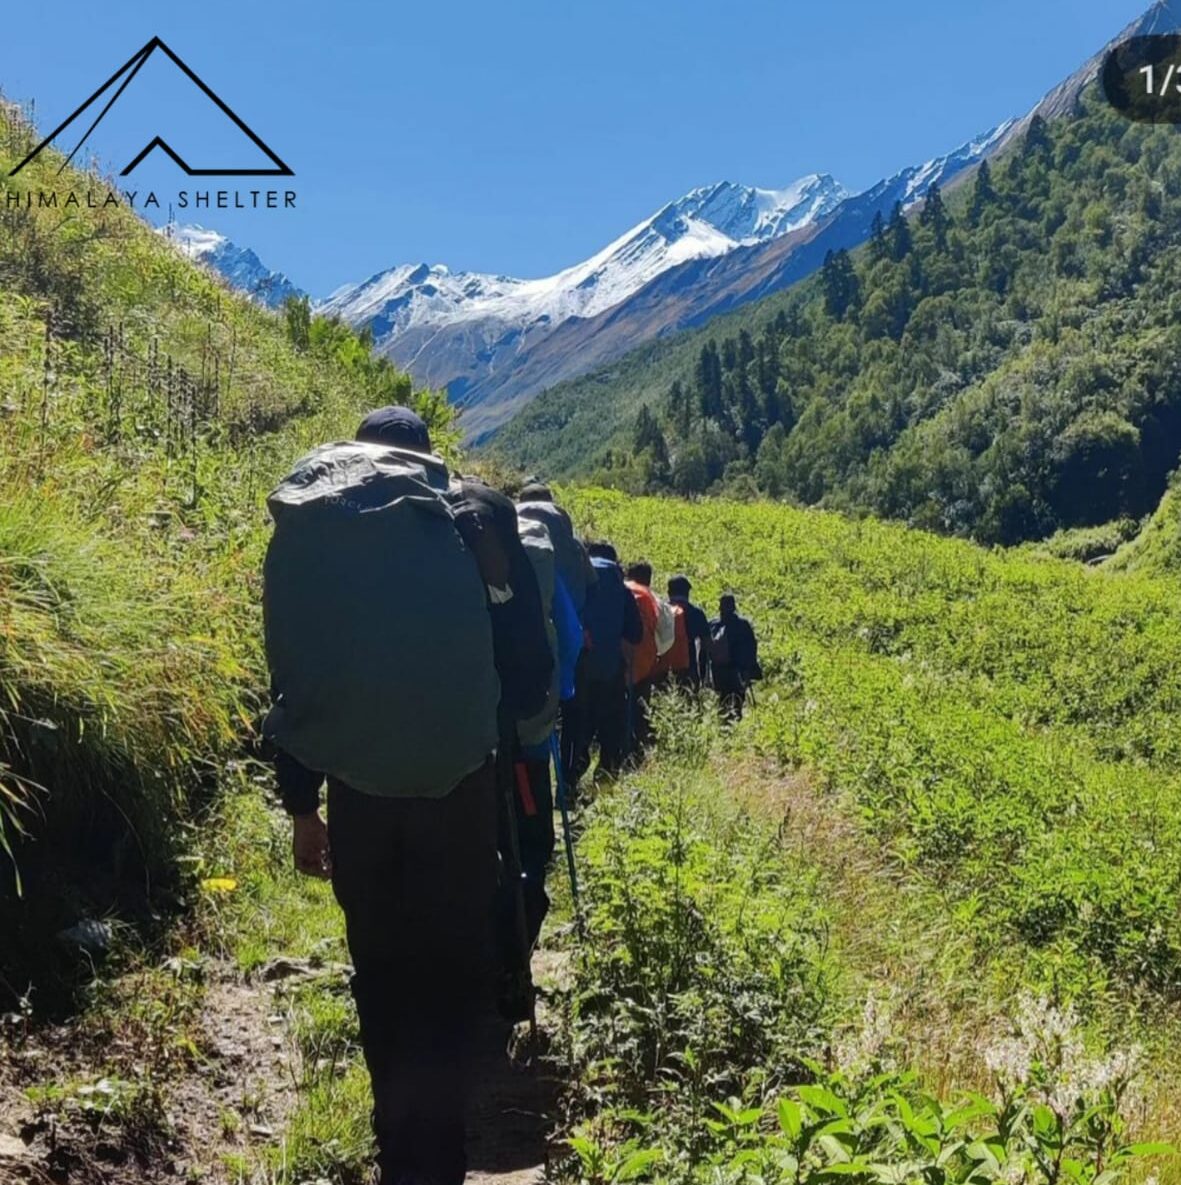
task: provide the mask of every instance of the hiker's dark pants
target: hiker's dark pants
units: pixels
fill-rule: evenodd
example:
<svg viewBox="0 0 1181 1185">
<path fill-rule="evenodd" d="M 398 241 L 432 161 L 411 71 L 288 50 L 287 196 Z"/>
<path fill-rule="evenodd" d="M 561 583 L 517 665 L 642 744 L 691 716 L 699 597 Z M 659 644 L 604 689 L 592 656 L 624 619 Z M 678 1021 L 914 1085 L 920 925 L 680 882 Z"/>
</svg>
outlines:
<svg viewBox="0 0 1181 1185">
<path fill-rule="evenodd" d="M 722 716 L 729 720 L 736 721 L 742 718 L 746 696 L 746 682 L 736 667 L 714 665 L 713 670 L 713 686 L 719 698 L 719 705 Z"/>
<path fill-rule="evenodd" d="M 580 707 L 580 735 L 570 783 L 575 784 L 589 769 L 591 747 L 597 739 L 599 746 L 599 770 L 612 776 L 620 772 L 626 752 L 628 733 L 628 693 L 625 670 L 622 661 L 616 673 L 606 678 L 593 677 L 580 664 L 577 696 Z"/>
<path fill-rule="evenodd" d="M 387 799 L 364 795 L 336 782 L 329 785 L 328 821 L 333 867 L 333 889 L 345 915 L 362 1046 L 372 1082 L 379 1161 L 386 1179 L 415 1178 L 441 1185 L 461 1185 L 465 1174 L 464 1131 L 465 1081 L 477 1014 L 490 997 L 490 922 L 497 872 L 494 767 L 491 759 L 442 799 Z"/>
</svg>

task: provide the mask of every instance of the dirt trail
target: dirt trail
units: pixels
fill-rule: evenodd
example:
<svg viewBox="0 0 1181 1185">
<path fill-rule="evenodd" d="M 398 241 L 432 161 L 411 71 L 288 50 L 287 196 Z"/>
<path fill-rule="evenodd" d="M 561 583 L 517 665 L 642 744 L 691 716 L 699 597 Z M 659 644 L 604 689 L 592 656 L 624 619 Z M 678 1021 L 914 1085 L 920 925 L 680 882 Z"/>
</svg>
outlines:
<svg viewBox="0 0 1181 1185">
<path fill-rule="evenodd" d="M 534 978 L 539 990 L 537 1047 L 530 1049 L 523 1025 L 513 1035 L 505 1024 L 490 1025 L 485 1032 L 475 1067 L 473 1097 L 468 1118 L 469 1142 L 469 1182 L 485 1185 L 534 1185 L 542 1181 L 550 1156 L 550 1136 L 561 1083 L 541 1056 L 553 1020 L 546 1006 L 546 997 L 562 983 L 569 969 L 566 953 L 542 948 L 533 957 Z M 511 1045 L 513 1056 L 505 1057 L 505 1049 Z"/>
<path fill-rule="evenodd" d="M 191 1067 L 130 1091 L 124 1078 L 117 1075 L 95 1081 L 95 1066 L 126 1056 L 132 1069 L 136 1050 L 119 1050 L 117 1041 L 98 1041 L 76 1022 L 35 1032 L 26 1042 L 0 1050 L 0 1184 L 53 1182 L 65 1185 L 137 1185 L 199 1178 L 210 1185 L 228 1185 L 235 1178 L 226 1167 L 226 1159 L 277 1138 L 296 1103 L 294 1051 L 275 1012 L 271 984 L 248 982 L 228 967 L 218 965 L 210 971 L 197 1018 L 175 1039 L 192 1046 Z M 27 1093 L 30 1088 L 49 1094 L 34 1104 Z"/>
<path fill-rule="evenodd" d="M 135 1105 L 145 1110 L 117 1122 L 96 1112 L 121 1107 L 120 1082 L 94 1087 L 96 1065 L 106 1065 L 111 1049 L 81 1036 L 78 1022 L 38 1031 L 21 1043 L 0 1044 L 0 1185 L 158 1185 L 199 1180 L 205 1185 L 253 1185 L 270 1180 L 257 1164 L 267 1146 L 278 1147 L 299 1098 L 299 1056 L 276 988 L 302 976 L 296 961 L 271 980 L 259 975 L 247 980 L 229 966 L 218 965 L 208 973 L 198 1016 L 184 1029 L 196 1052 L 185 1072 L 171 1074 L 151 1103 L 139 1096 Z M 507 1025 L 490 1022 L 482 1034 L 469 1119 L 469 1180 L 483 1184 L 534 1185 L 543 1179 L 548 1153 L 547 1139 L 559 1085 L 533 1048 L 517 1037 L 512 1057 L 506 1056 L 515 1036 Z M 561 956 L 541 951 L 535 960 L 538 982 L 552 987 L 563 966 Z M 26 1090 L 50 1084 L 61 1089 L 65 1098 L 31 1101 Z M 540 1012 L 542 1049 L 547 1018 L 543 1002 Z"/>
</svg>

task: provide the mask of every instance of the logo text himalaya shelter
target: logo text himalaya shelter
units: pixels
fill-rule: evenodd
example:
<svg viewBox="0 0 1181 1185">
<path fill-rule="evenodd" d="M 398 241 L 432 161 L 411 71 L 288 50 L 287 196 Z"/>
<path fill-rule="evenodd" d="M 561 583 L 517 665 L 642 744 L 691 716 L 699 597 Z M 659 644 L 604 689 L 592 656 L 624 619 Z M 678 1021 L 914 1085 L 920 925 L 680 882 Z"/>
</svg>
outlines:
<svg viewBox="0 0 1181 1185">
<path fill-rule="evenodd" d="M 190 177 L 294 177 L 293 169 L 159 37 L 152 38 L 34 147 L 8 174 L 15 179 L 52 144 L 63 155 L 56 172 L 59 177 L 103 124 L 102 142 L 108 153 L 126 161 L 118 175 L 125 179 L 142 167 L 172 165 Z M 156 189 L 20 189 L 7 187 L 5 204 L 42 207 L 127 205 L 144 209 L 162 205 Z M 296 205 L 295 190 L 260 188 L 239 189 L 185 189 L 164 196 L 182 209 L 291 209 Z"/>
</svg>

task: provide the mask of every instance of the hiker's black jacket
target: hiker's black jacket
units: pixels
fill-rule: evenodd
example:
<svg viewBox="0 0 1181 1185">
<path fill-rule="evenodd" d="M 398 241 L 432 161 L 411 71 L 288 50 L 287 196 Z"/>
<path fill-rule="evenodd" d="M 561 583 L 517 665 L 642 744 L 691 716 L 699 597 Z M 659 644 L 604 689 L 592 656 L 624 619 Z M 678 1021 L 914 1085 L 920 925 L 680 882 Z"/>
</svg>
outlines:
<svg viewBox="0 0 1181 1185">
<path fill-rule="evenodd" d="M 745 681 L 760 677 L 757 642 L 751 622 L 736 613 L 713 619 L 710 623 L 711 632 L 724 624 L 730 650 L 730 667 L 739 673 Z"/>
<path fill-rule="evenodd" d="M 669 599 L 671 603 L 681 607 L 684 613 L 686 632 L 690 649 L 690 669 L 694 683 L 703 683 L 707 679 L 709 662 L 710 624 L 705 612 L 687 598 L 674 596 Z M 700 648 L 696 645 L 700 641 Z"/>
<path fill-rule="evenodd" d="M 543 605 L 534 569 L 519 538 L 515 506 L 507 498 L 476 480 L 455 481 L 449 495 L 459 528 L 482 563 L 486 584 L 490 585 L 488 608 L 492 625 L 494 660 L 501 685 L 501 716 L 506 725 L 536 715 L 544 705 L 551 685 L 553 659 L 546 632 Z M 278 790 L 286 811 L 293 814 L 309 813 L 317 808 L 324 775 L 307 769 L 288 753 L 276 749 L 274 760 Z M 478 539 L 477 532 L 487 532 L 487 538 Z M 407 743 L 416 743 L 416 738 L 407 737 Z"/>
</svg>

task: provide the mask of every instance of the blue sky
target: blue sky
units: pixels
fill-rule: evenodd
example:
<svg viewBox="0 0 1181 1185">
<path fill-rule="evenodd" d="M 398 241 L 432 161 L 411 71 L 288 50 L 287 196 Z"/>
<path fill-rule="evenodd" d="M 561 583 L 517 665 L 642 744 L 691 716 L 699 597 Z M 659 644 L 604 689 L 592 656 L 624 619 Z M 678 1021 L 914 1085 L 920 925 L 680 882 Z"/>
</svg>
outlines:
<svg viewBox="0 0 1181 1185">
<path fill-rule="evenodd" d="M 198 0 L 185 4 L 62 1 L 8 6 L 0 48 L 0 84 L 11 99 L 35 99 L 39 128 L 49 131 L 152 35 L 160 35 L 293 167 L 296 211 L 212 212 L 193 218 L 229 234 L 317 295 L 396 263 L 427 260 L 460 269 L 537 276 L 581 260 L 667 201 L 696 186 L 724 178 L 774 188 L 808 172 L 830 172 L 852 189 L 942 152 L 1030 105 L 1147 6 L 1146 0 L 910 0 L 906 3 L 682 0 L 421 0 L 390 3 Z M 145 69 L 137 103 L 120 102 L 89 143 L 118 168 L 143 144 L 144 123 L 159 119 L 164 137 L 203 142 L 202 118 Z M 258 187 L 263 179 L 184 178 L 162 159 L 135 171 L 138 188 Z"/>
</svg>

